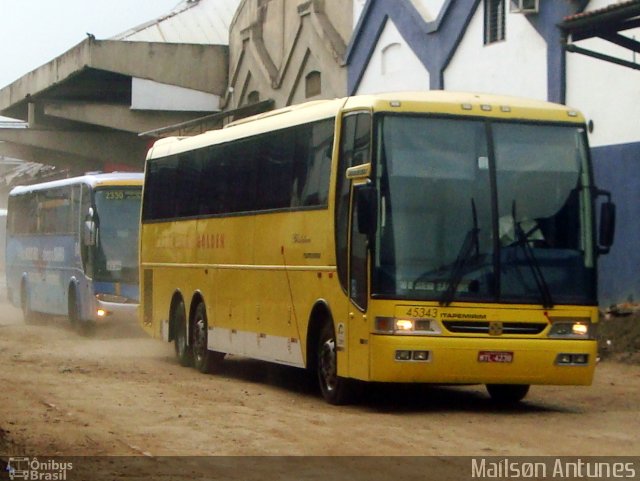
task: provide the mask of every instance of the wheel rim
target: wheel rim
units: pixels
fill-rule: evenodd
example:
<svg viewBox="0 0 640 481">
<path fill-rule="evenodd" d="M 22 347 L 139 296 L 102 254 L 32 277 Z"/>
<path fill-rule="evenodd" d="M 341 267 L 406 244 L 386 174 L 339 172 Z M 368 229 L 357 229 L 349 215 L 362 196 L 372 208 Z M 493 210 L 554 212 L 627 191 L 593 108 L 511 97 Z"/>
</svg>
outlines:
<svg viewBox="0 0 640 481">
<path fill-rule="evenodd" d="M 335 390 L 337 382 L 336 355 L 335 354 L 335 341 L 332 339 L 328 339 L 322 344 L 319 357 L 319 373 L 322 386 L 329 392 Z"/>
<path fill-rule="evenodd" d="M 206 323 L 202 317 L 196 319 L 195 325 L 194 340 L 194 354 L 197 362 L 201 363 L 204 358 L 205 353 L 207 348 L 207 342 Z"/>
</svg>

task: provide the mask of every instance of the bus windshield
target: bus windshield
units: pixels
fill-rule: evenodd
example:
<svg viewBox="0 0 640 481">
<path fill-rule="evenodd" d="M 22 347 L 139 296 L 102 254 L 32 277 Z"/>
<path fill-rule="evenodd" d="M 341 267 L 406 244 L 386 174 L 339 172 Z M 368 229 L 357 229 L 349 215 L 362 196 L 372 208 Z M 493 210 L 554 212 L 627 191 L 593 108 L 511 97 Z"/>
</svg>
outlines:
<svg viewBox="0 0 640 481">
<path fill-rule="evenodd" d="M 569 125 L 442 118 L 413 115 L 384 115 L 378 117 L 375 179 L 378 195 L 378 228 L 373 247 L 372 293 L 375 297 L 440 301 L 446 305 L 454 301 L 533 303 L 550 307 L 559 303 L 592 304 L 596 302 L 595 267 L 588 158 L 584 131 L 580 126 Z"/>
<path fill-rule="evenodd" d="M 98 228 L 97 244 L 95 254 L 94 279 L 101 281 L 130 282 L 138 282 L 138 226 L 140 214 L 141 198 L 141 187 L 124 188 L 120 187 L 117 188 L 102 188 L 97 190 L 95 194 L 96 215 Z"/>
</svg>

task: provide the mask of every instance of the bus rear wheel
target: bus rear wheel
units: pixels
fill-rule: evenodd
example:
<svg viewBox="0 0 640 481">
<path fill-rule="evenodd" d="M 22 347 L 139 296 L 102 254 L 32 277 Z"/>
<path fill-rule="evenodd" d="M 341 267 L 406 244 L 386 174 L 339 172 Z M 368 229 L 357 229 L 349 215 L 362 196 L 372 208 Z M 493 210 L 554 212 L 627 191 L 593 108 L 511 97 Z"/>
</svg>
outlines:
<svg viewBox="0 0 640 481">
<path fill-rule="evenodd" d="M 319 385 L 323 398 L 329 403 L 335 405 L 341 405 L 348 404 L 353 401 L 355 390 L 354 381 L 338 376 L 337 365 L 337 354 L 335 333 L 332 321 L 326 321 L 320 334 L 317 351 L 317 359 L 316 366 Z"/>
<path fill-rule="evenodd" d="M 487 384 L 486 388 L 493 401 L 499 404 L 504 405 L 516 404 L 522 400 L 527 394 L 530 387 L 529 385 L 512 384 Z"/>
<path fill-rule="evenodd" d="M 173 329 L 174 345 L 176 356 L 181 366 L 186 367 L 192 366 L 194 361 L 193 352 L 187 342 L 186 323 L 186 318 L 184 302 L 180 301 L 174 309 L 172 317 L 173 323 Z"/>
<path fill-rule="evenodd" d="M 203 373 L 212 373 L 219 370 L 225 354 L 220 352 L 212 351 L 208 349 L 208 326 L 206 310 L 204 303 L 199 303 L 195 310 L 193 321 L 192 338 L 192 344 L 194 365 L 196 369 Z"/>
</svg>

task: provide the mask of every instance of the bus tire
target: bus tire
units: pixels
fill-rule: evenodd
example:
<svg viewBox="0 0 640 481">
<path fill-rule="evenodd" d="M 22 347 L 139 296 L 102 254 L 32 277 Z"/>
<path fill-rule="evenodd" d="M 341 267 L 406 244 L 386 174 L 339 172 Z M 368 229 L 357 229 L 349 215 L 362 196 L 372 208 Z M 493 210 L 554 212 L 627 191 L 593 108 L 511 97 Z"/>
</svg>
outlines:
<svg viewBox="0 0 640 481">
<path fill-rule="evenodd" d="M 194 362 L 193 352 L 188 343 L 185 308 L 184 302 L 181 299 L 174 308 L 172 315 L 172 322 L 174 345 L 176 356 L 181 366 L 186 367 L 191 367 Z"/>
<path fill-rule="evenodd" d="M 332 321 L 328 320 L 324 324 L 320 333 L 318 345 L 316 352 L 317 356 L 316 365 L 318 381 L 322 396 L 329 404 L 336 405 L 344 405 L 352 402 L 355 394 L 355 385 L 353 380 L 338 376 L 337 371 L 337 354 L 335 332 Z"/>
<path fill-rule="evenodd" d="M 70 324 L 72 328 L 77 329 L 81 318 L 80 311 L 80 307 L 78 301 L 76 289 L 73 285 L 69 290 L 68 301 L 68 316 Z"/>
<path fill-rule="evenodd" d="M 29 300 L 29 293 L 26 281 L 23 281 L 21 287 L 21 297 L 20 297 L 23 320 L 25 324 L 30 325 L 37 324 L 38 318 L 37 314 L 31 310 Z"/>
<path fill-rule="evenodd" d="M 205 305 L 201 302 L 197 306 L 194 312 L 193 321 L 191 332 L 193 359 L 194 365 L 197 370 L 203 373 L 212 373 L 219 370 L 225 354 L 220 352 L 212 351 L 208 349 L 208 324 Z"/>
<path fill-rule="evenodd" d="M 71 286 L 69 290 L 68 301 L 68 316 L 71 327 L 80 335 L 84 337 L 90 337 L 94 335 L 96 326 L 94 322 L 90 320 L 84 320 L 82 317 L 79 299 L 76 288 L 75 286 Z"/>
<path fill-rule="evenodd" d="M 486 388 L 492 400 L 493 401 L 498 404 L 505 405 L 515 404 L 521 401 L 528 393 L 530 386 L 522 384 L 487 384 Z"/>
<path fill-rule="evenodd" d="M 79 320 L 76 324 L 76 332 L 84 337 L 90 337 L 95 335 L 96 329 L 96 325 L 94 321 L 88 320 Z"/>
</svg>

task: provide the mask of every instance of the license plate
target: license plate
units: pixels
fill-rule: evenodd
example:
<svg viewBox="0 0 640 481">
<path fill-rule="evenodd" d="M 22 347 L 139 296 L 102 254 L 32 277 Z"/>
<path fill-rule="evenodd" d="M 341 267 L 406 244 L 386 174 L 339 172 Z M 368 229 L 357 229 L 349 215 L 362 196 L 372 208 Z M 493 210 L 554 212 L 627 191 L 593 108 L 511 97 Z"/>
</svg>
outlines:
<svg viewBox="0 0 640 481">
<path fill-rule="evenodd" d="M 480 351 L 478 354 L 478 362 L 507 363 L 511 363 L 513 360 L 513 352 L 501 351 Z"/>
</svg>

